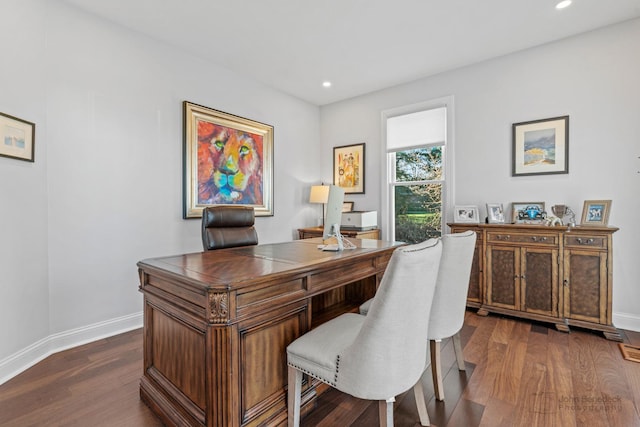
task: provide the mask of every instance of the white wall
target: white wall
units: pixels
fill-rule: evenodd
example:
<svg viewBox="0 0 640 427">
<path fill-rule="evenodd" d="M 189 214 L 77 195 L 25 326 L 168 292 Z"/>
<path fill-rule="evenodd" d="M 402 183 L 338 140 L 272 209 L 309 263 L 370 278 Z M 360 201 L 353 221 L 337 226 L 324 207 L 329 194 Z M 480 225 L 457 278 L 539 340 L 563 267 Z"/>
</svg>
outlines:
<svg viewBox="0 0 640 427">
<path fill-rule="evenodd" d="M 333 146 L 366 142 L 366 195 L 350 195 L 357 209 L 380 209 L 381 179 L 385 164 L 382 158 L 381 111 L 452 95 L 455 101 L 455 204 L 473 204 L 481 206 L 481 216 L 486 215 L 485 204 L 489 202 L 544 201 L 549 206 L 566 202 L 580 216 L 585 199 L 613 199 L 609 224 L 621 228 L 614 236 L 614 270 L 613 313 L 616 326 L 640 331 L 640 282 L 640 267 L 637 243 L 640 239 L 640 223 L 637 218 L 640 207 L 640 68 L 640 19 L 622 24 L 403 85 L 321 108 L 321 142 L 323 146 L 323 178 L 331 177 L 330 153 Z M 569 174 L 525 177 L 511 177 L 511 123 L 570 115 Z"/>
<path fill-rule="evenodd" d="M 45 12 L 40 3 L 17 0 L 3 0 L 0 13 L 3 17 L 12 15 L 12 19 L 4 19 L 0 29 L 1 62 L 0 71 L 0 112 L 36 123 L 35 136 L 35 163 L 0 157 L 0 326 L 0 359 L 47 336 L 49 314 L 47 272 L 48 268 L 47 207 L 46 175 L 47 171 L 46 132 L 46 106 L 44 102 L 45 84 L 42 63 L 44 55 L 45 41 L 39 28 L 44 27 Z M 10 7 L 11 15 L 5 12 Z"/>
<path fill-rule="evenodd" d="M 11 68 L 5 61 L 0 69 L 0 111 L 37 123 L 35 164 L 0 158 L 0 227 L 0 325 L 0 382 L 51 351 L 113 333 L 119 328 L 141 326 L 142 297 L 138 290 L 137 261 L 146 258 L 201 250 L 200 220 L 182 220 L 182 102 L 186 100 L 274 126 L 274 217 L 257 217 L 256 225 L 261 243 L 292 240 L 298 227 L 313 225 L 319 215 L 308 202 L 309 185 L 320 182 L 319 108 L 125 29 L 96 18 L 58 2 L 39 0 L 2 0 L 2 16 L 19 16 L 20 20 L 5 20 L 0 28 L 0 45 L 4 58 L 15 58 Z"/>
</svg>

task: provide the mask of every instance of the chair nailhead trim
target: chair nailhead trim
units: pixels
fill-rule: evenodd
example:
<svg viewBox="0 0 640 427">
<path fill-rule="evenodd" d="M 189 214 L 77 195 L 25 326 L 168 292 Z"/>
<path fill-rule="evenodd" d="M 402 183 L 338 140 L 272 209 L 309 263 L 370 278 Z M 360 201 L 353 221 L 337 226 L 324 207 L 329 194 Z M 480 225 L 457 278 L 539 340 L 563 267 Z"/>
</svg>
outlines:
<svg viewBox="0 0 640 427">
<path fill-rule="evenodd" d="M 288 364 L 288 365 L 302 372 L 331 386 L 335 388 L 336 387 L 336 383 L 330 381 L 324 378 L 322 378 L 296 365 L 289 363 Z M 336 378 L 337 380 L 337 375 Z"/>
</svg>

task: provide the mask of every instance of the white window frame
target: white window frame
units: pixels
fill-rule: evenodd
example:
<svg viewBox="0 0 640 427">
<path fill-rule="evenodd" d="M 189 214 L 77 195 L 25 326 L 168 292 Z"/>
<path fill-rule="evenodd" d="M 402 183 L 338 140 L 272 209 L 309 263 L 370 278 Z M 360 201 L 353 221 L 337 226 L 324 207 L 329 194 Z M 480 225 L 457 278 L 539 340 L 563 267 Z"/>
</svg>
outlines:
<svg viewBox="0 0 640 427">
<path fill-rule="evenodd" d="M 381 176 L 381 187 L 382 193 L 381 198 L 382 238 L 386 240 L 393 240 L 395 232 L 395 223 L 393 206 L 394 188 L 396 184 L 390 180 L 395 177 L 395 162 L 391 161 L 387 147 L 387 120 L 394 117 L 444 107 L 446 108 L 446 134 L 444 144 L 444 161 L 442 175 L 445 178 L 441 181 L 443 186 L 442 192 L 442 234 L 449 233 L 447 222 L 451 222 L 453 213 L 450 207 L 455 199 L 454 170 L 454 158 L 455 154 L 454 145 L 455 136 L 454 131 L 454 96 L 448 96 L 442 98 L 382 111 L 381 118 L 382 123 L 381 128 L 382 132 L 381 139 L 381 159 L 384 159 L 386 166 Z M 438 143 L 431 143 L 414 147 L 407 147 L 407 149 L 442 145 Z M 402 186 L 412 184 L 411 182 L 402 182 Z"/>
</svg>

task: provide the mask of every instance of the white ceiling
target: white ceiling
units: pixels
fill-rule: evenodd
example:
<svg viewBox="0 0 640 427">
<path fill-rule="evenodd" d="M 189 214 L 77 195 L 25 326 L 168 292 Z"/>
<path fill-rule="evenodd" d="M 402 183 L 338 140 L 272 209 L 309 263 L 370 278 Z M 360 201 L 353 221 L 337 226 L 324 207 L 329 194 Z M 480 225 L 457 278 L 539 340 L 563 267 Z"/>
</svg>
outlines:
<svg viewBox="0 0 640 427">
<path fill-rule="evenodd" d="M 180 48 L 314 104 L 324 105 L 563 38 L 640 16 L 640 0 L 574 0 L 571 6 L 562 10 L 555 10 L 556 0 L 323 0 L 315 2 L 300 0 L 61 0 L 109 20 Z M 329 79 L 334 85 L 327 89 L 320 84 Z"/>
</svg>

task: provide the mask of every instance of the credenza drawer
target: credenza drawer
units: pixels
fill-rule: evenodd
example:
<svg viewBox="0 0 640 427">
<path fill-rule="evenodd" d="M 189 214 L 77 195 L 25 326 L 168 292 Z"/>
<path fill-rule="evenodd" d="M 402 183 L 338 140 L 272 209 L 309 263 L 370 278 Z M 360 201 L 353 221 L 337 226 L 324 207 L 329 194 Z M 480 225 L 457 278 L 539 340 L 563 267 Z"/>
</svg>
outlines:
<svg viewBox="0 0 640 427">
<path fill-rule="evenodd" d="M 524 234 L 499 232 L 487 232 L 487 243 L 505 243 L 528 244 L 548 245 L 551 246 L 558 245 L 559 239 L 557 234 L 548 233 L 532 233 Z"/>
<path fill-rule="evenodd" d="M 570 235 L 570 233 L 566 233 L 564 237 L 564 243 L 565 247 L 578 247 L 585 248 L 583 247 L 607 249 L 607 237 L 600 235 L 582 235 L 576 234 Z"/>
</svg>

